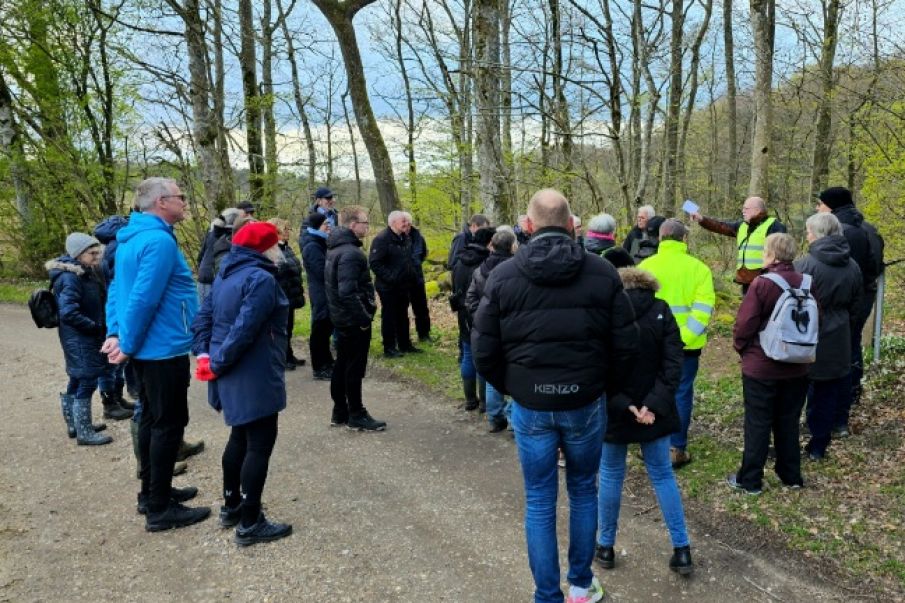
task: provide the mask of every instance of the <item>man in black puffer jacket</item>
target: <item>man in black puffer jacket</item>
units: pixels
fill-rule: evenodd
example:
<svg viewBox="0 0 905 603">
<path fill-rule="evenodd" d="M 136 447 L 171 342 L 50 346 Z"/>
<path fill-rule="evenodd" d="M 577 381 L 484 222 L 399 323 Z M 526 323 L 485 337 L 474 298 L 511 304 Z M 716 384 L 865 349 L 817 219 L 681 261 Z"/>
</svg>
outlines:
<svg viewBox="0 0 905 603">
<path fill-rule="evenodd" d="M 385 357 L 395 358 L 404 353 L 421 351 L 413 346 L 410 336 L 408 310 L 410 288 L 415 284 L 416 275 L 412 261 L 412 239 L 407 233 L 412 224 L 403 211 L 392 211 L 388 217 L 388 226 L 372 240 L 368 262 L 376 278 L 376 289 L 382 305 L 381 320 L 381 332 Z"/>
<path fill-rule="evenodd" d="M 334 404 L 331 426 L 347 425 L 352 430 L 383 431 L 387 423 L 372 418 L 363 405 L 362 396 L 362 381 L 365 374 L 371 337 L 371 325 L 376 309 L 375 296 L 367 260 L 361 248 L 369 227 L 367 210 L 359 205 L 342 208 L 340 215 L 341 227 L 333 231 L 327 241 L 327 251 L 324 276 L 329 313 L 336 330 L 337 355 L 331 378 L 331 394 Z"/>
<path fill-rule="evenodd" d="M 601 398 L 607 389 L 619 389 L 615 377 L 628 374 L 637 351 L 638 333 L 631 304 L 615 269 L 605 259 L 589 254 L 574 241 L 570 205 L 560 192 L 548 189 L 537 192 L 529 202 L 527 226 L 532 238 L 511 259 L 491 271 L 472 326 L 472 349 L 478 372 L 499 391 L 513 397 L 512 421 L 526 490 L 526 530 L 528 554 L 539 598 L 562 599 L 555 526 L 557 489 L 557 447 L 564 452 L 570 503 L 570 533 L 577 537 L 569 544 L 570 597 L 597 596 L 601 589 L 591 570 L 597 520 L 597 473 L 600 461 L 605 413 Z"/>
</svg>

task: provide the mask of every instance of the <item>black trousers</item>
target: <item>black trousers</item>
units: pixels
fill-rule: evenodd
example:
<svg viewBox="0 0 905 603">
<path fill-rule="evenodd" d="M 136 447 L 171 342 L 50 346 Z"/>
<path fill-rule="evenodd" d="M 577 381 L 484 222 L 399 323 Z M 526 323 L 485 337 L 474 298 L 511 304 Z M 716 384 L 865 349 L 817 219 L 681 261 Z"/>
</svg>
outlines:
<svg viewBox="0 0 905 603">
<path fill-rule="evenodd" d="M 292 348 L 292 341 L 295 318 L 295 309 L 291 307 L 288 314 L 287 327 L 287 342 L 286 359 L 287 363 L 291 360 L 296 359 Z"/>
<path fill-rule="evenodd" d="M 420 282 L 413 284 L 409 290 L 409 299 L 414 316 L 416 331 L 420 339 L 430 336 L 431 324 L 428 303 L 424 282 Z"/>
<path fill-rule="evenodd" d="M 261 510 L 261 499 L 268 472 L 269 462 L 278 433 L 278 414 L 274 414 L 243 425 L 233 426 L 225 449 L 222 456 L 223 482 L 223 494 L 226 506 L 234 508 L 241 503 L 242 525 L 251 526 L 256 522 Z"/>
<path fill-rule="evenodd" d="M 309 346 L 312 368 L 313 371 L 319 371 L 334 365 L 334 360 L 330 348 L 330 339 L 334 329 L 333 325 L 329 317 L 317 320 L 312 320 L 311 325 L 311 332 L 309 340 Z"/>
<path fill-rule="evenodd" d="M 812 381 L 808 393 L 808 404 L 806 413 L 807 423 L 811 436 L 807 446 L 807 451 L 821 455 L 825 454 L 830 443 L 833 428 L 848 424 L 848 415 L 852 400 L 850 374 L 840 378 L 824 381 Z"/>
<path fill-rule="evenodd" d="M 170 499 L 174 465 L 189 417 L 187 395 L 190 379 L 190 364 L 188 354 L 163 360 L 131 360 L 138 381 L 139 395 L 142 405 L 141 419 L 139 425 L 139 444 L 141 491 L 148 499 L 149 512 L 162 511 L 168 506 Z"/>
<path fill-rule="evenodd" d="M 744 450 L 741 466 L 737 475 L 737 482 L 747 489 L 761 488 L 770 439 L 772 431 L 776 455 L 775 472 L 783 483 L 790 485 L 802 484 L 799 438 L 799 419 L 808 389 L 808 381 L 806 377 L 778 380 L 760 380 L 743 375 L 744 407 Z"/>
<path fill-rule="evenodd" d="M 365 375 L 371 339 L 371 330 L 370 326 L 366 329 L 361 329 L 357 327 L 337 329 L 337 356 L 332 375 L 331 386 L 331 397 L 334 403 L 334 417 L 346 417 L 359 415 L 364 409 L 362 398 L 362 381 Z"/>
<path fill-rule="evenodd" d="M 384 350 L 401 349 L 411 348 L 412 344 L 409 332 L 409 319 L 408 315 L 409 293 L 409 287 L 398 287 L 393 289 L 383 290 L 378 290 L 382 308 L 381 317 L 381 336 Z"/>
</svg>

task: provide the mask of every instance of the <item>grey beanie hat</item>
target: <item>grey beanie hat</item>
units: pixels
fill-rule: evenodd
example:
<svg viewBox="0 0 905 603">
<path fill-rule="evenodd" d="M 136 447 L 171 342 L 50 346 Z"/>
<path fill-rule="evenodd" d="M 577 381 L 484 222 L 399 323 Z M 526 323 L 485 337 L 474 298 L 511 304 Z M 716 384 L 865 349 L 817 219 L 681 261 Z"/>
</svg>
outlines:
<svg viewBox="0 0 905 603">
<path fill-rule="evenodd" d="M 80 255 L 93 246 L 99 246 L 100 242 L 94 237 L 84 233 L 78 232 L 74 232 L 67 236 L 65 246 L 67 253 L 71 258 L 75 259 Z"/>
</svg>

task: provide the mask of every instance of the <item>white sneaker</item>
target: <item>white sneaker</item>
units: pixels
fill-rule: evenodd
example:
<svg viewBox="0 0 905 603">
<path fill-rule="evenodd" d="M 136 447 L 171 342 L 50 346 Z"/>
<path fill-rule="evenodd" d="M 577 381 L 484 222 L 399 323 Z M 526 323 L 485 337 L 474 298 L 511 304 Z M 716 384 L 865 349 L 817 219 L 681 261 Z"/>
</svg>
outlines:
<svg viewBox="0 0 905 603">
<path fill-rule="evenodd" d="M 576 587 L 570 587 L 570 593 L 566 600 L 566 603 L 595 603 L 601 600 L 605 593 L 604 589 L 597 578 L 593 576 L 591 585 L 589 587 L 583 595 L 573 595 L 571 590 Z M 585 589 L 580 589 L 581 591 L 585 591 Z"/>
</svg>

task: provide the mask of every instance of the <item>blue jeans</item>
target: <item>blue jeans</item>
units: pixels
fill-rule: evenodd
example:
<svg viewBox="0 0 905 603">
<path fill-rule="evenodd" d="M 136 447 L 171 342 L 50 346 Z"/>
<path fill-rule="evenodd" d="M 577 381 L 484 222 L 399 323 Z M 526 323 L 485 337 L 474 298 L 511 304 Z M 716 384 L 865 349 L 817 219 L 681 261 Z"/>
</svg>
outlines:
<svg viewBox="0 0 905 603">
<path fill-rule="evenodd" d="M 665 436 L 650 442 L 642 443 L 641 447 L 648 476 L 653 487 L 665 522 L 668 529 L 673 547 L 687 546 L 689 541 L 685 523 L 684 512 L 680 494 L 671 463 L 669 451 L 670 445 L 669 437 Z M 597 542 L 602 546 L 613 546 L 615 542 L 626 464 L 627 444 L 613 444 L 604 442 L 600 467 L 598 517 L 600 531 Z"/>
<path fill-rule="evenodd" d="M 461 352 L 460 363 L 460 374 L 463 380 L 468 379 L 477 379 L 477 372 L 473 362 L 470 342 L 462 341 L 460 339 L 460 348 Z"/>
<path fill-rule="evenodd" d="M 118 364 L 108 364 L 106 370 L 98 379 L 98 387 L 100 391 L 109 393 L 123 386 L 125 382 L 125 362 Z"/>
<path fill-rule="evenodd" d="M 688 432 L 692 416 L 694 393 L 694 382 L 698 371 L 700 356 L 684 356 L 681 379 L 675 397 L 677 407 L 681 425 L 680 430 L 671 436 L 671 446 L 684 452 L 688 442 Z"/>
<path fill-rule="evenodd" d="M 510 419 L 511 415 L 511 403 L 506 400 L 504 395 L 498 391 L 488 382 L 485 389 L 486 403 L 486 412 L 488 420 L 492 425 L 495 419 L 502 418 Z"/>
<path fill-rule="evenodd" d="M 513 401 L 512 420 L 525 488 L 525 528 L 529 562 L 535 583 L 535 603 L 561 603 L 564 599 L 560 586 L 560 572 L 556 526 L 556 508 L 559 480 L 557 464 L 559 448 L 566 457 L 566 481 L 569 500 L 569 560 L 568 583 L 581 588 L 588 588 L 592 579 L 591 563 L 594 553 L 597 522 L 597 473 L 599 466 L 605 418 L 602 399 L 579 409 L 568 411 L 533 411 Z"/>
<path fill-rule="evenodd" d="M 70 376 L 66 391 L 66 395 L 72 395 L 76 399 L 90 399 L 97 387 L 98 378 L 78 378 Z"/>
</svg>

